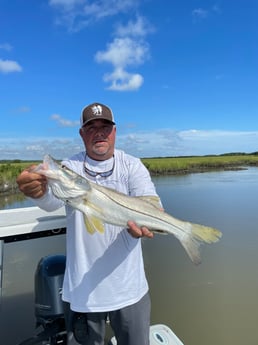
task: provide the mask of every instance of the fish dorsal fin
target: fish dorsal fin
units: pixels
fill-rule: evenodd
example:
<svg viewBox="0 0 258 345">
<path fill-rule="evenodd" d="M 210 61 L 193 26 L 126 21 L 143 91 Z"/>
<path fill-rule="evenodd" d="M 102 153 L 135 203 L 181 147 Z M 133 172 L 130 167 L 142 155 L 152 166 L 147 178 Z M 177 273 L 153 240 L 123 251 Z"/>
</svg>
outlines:
<svg viewBox="0 0 258 345">
<path fill-rule="evenodd" d="M 153 206 L 159 209 L 159 210 L 161 209 L 160 198 L 157 196 L 139 196 L 141 197 L 137 197 L 140 199 L 146 202 L 147 202 Z"/>
<path fill-rule="evenodd" d="M 87 230 L 90 234 L 94 234 L 97 231 L 101 233 L 104 233 L 104 225 L 102 221 L 97 218 L 93 216 L 88 216 L 84 215 L 84 222 Z"/>
</svg>

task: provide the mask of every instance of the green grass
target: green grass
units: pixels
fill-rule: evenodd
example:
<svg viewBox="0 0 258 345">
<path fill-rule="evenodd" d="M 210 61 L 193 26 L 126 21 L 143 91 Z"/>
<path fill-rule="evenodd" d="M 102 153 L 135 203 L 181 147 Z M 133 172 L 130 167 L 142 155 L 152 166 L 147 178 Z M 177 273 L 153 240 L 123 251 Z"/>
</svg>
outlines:
<svg viewBox="0 0 258 345">
<path fill-rule="evenodd" d="M 16 183 L 16 179 L 17 177 L 21 172 L 23 170 L 29 166 L 33 164 L 38 164 L 38 163 L 23 161 L 11 161 L 9 162 L 5 161 L 0 163 L 0 192 L 5 192 L 6 190 L 15 191 L 17 188 Z"/>
<path fill-rule="evenodd" d="M 231 155 L 209 156 L 180 157 L 156 158 L 143 158 L 142 161 L 148 169 L 150 173 L 155 175 L 160 174 L 164 175 L 167 174 L 179 174 L 204 171 L 224 169 L 235 169 L 240 168 L 244 166 L 258 166 L 258 155 L 254 154 L 233 154 Z"/>
</svg>

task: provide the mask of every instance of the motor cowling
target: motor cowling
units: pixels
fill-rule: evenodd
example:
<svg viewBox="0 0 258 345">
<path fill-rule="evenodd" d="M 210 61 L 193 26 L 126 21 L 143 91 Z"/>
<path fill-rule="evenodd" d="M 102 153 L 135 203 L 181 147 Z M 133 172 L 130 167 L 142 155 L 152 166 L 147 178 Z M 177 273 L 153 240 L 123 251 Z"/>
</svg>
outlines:
<svg viewBox="0 0 258 345">
<path fill-rule="evenodd" d="M 61 299 L 63 281 L 65 268 L 66 259 L 65 255 L 54 255 L 43 257 L 39 262 L 35 274 L 35 315 L 38 322 L 46 321 L 50 319 L 54 319 L 60 317 L 64 313 L 63 306 L 62 297 Z"/>
</svg>

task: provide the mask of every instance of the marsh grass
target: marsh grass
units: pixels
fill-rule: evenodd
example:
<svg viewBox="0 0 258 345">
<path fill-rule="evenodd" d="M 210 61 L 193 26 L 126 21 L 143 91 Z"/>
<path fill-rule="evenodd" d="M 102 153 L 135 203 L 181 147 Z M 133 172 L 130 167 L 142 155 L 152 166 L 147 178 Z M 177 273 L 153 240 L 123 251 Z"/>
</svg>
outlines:
<svg viewBox="0 0 258 345">
<path fill-rule="evenodd" d="M 29 166 L 33 164 L 38 164 L 38 163 L 22 161 L 2 161 L 0 164 L 0 193 L 9 193 L 7 194 L 13 193 L 17 191 L 16 179 L 20 172 Z"/>
<path fill-rule="evenodd" d="M 216 170 L 230 170 L 240 169 L 247 166 L 258 166 L 258 152 L 251 154 L 227 154 L 215 156 L 194 156 L 188 157 L 184 156 L 180 157 L 145 158 L 141 159 L 144 164 L 152 175 L 160 175 L 183 174 L 207 171 Z M 39 164 L 39 161 L 31 162 L 33 161 L 2 161 L 0 164 L 0 193 L 5 193 L 9 194 L 18 192 L 16 181 L 16 179 L 22 170 L 33 164 Z"/>
<path fill-rule="evenodd" d="M 143 158 L 142 161 L 146 167 L 147 167 L 151 174 L 156 175 L 163 174 L 161 175 L 172 174 L 182 174 L 198 172 L 207 171 L 211 170 L 240 169 L 246 166 L 258 166 L 258 154 L 233 154 L 231 155 L 209 156 L 179 157 L 155 158 Z"/>
</svg>

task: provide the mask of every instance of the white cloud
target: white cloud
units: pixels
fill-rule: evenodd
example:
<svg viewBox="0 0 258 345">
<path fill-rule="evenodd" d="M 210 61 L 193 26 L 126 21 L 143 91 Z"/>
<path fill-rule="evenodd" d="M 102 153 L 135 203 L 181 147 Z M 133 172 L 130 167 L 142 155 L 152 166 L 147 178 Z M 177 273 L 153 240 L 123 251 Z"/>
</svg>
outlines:
<svg viewBox="0 0 258 345">
<path fill-rule="evenodd" d="M 79 137 L 75 138 L 53 138 L 45 137 L 39 138 L 27 137 L 26 139 L 12 138 L 4 139 L 0 139 L 0 155 L 1 159 L 12 159 L 35 160 L 39 160 L 43 159 L 44 155 L 48 153 L 52 155 L 54 158 L 59 159 L 72 156 L 75 153 L 83 150 L 83 145 Z"/>
<path fill-rule="evenodd" d="M 96 18 L 101 18 L 111 16 L 113 16 L 119 13 L 123 13 L 137 6 L 138 2 L 137 0 L 96 0 L 87 2 L 89 3 L 84 6 L 84 14 L 93 16 Z"/>
<path fill-rule="evenodd" d="M 123 25 L 121 23 L 116 26 L 115 35 L 119 36 L 120 37 L 145 37 L 146 35 L 155 31 L 154 27 L 143 17 L 142 16 L 138 16 L 135 21 L 131 20 L 129 20 L 127 24 Z"/>
<path fill-rule="evenodd" d="M 107 62 L 111 63 L 115 67 L 119 67 L 123 68 L 130 65 L 138 65 L 143 63 L 147 59 L 148 55 L 148 46 L 145 42 L 139 41 L 134 40 L 128 37 L 124 38 L 115 38 L 114 41 L 108 44 L 106 51 L 98 51 L 95 57 L 97 62 Z"/>
<path fill-rule="evenodd" d="M 59 114 L 53 114 L 51 117 L 52 120 L 56 121 L 59 126 L 64 127 L 74 127 L 79 126 L 80 122 L 78 121 L 73 121 L 62 118 Z"/>
<path fill-rule="evenodd" d="M 120 12 L 128 11 L 131 8 L 135 8 L 139 2 L 138 0 L 49 0 L 49 6 L 58 6 L 66 10 L 70 10 L 76 7 L 81 9 L 82 11 L 80 15 L 100 17 L 105 16 L 110 16 Z"/>
<path fill-rule="evenodd" d="M 52 6 L 60 6 L 64 8 L 70 8 L 70 9 L 74 7 L 76 5 L 85 2 L 82 0 L 49 0 L 49 5 Z"/>
<path fill-rule="evenodd" d="M 8 43 L 2 43 L 4 44 L 0 44 L 0 49 L 7 51 L 10 51 L 14 48 Z"/>
<path fill-rule="evenodd" d="M 258 151 L 258 131 L 250 132 L 217 131 L 213 130 L 209 131 L 195 130 L 178 131 L 171 129 L 163 129 L 155 131 L 137 131 L 122 135 L 117 135 L 116 146 L 128 153 L 140 157 L 156 157 L 219 154 L 237 152 L 242 152 L 249 153 Z M 47 137 L 39 138 L 32 138 L 27 137 L 23 139 L 13 138 L 6 139 L 0 136 L 0 155 L 1 159 L 30 159 L 41 160 L 45 154 L 49 153 L 54 157 L 58 159 L 71 156 L 75 153 L 84 150 L 84 146 L 78 134 L 74 137 L 64 138 L 51 138 Z"/>
<path fill-rule="evenodd" d="M 194 9 L 192 12 L 192 16 L 195 18 L 206 18 L 208 15 L 208 11 L 203 9 L 204 8 L 196 8 L 198 9 Z"/>
<path fill-rule="evenodd" d="M 103 62 L 110 62 L 114 69 L 113 72 L 105 74 L 103 78 L 105 82 L 111 82 L 107 89 L 121 91 L 126 91 L 137 90 L 141 86 L 143 82 L 143 78 L 140 74 L 136 73 L 130 73 L 125 70 L 126 67 L 133 65 L 138 65 L 143 63 L 148 56 L 148 45 L 144 42 L 138 42 L 127 37 L 125 38 L 116 38 L 112 43 L 108 45 L 106 51 L 102 51 L 97 53 L 95 57 L 96 61 L 100 63 Z"/>
<path fill-rule="evenodd" d="M 192 16 L 194 20 L 207 19 L 209 15 L 214 14 L 219 15 L 221 12 L 221 10 L 219 6 L 215 5 L 208 10 L 207 10 L 203 8 L 197 8 L 192 11 Z"/>
<path fill-rule="evenodd" d="M 144 40 L 144 36 L 153 30 L 148 25 L 146 20 L 139 16 L 134 22 L 130 21 L 127 25 L 123 26 L 120 24 L 117 28 L 115 34 L 122 37 L 115 37 L 112 42 L 108 44 L 106 50 L 97 52 L 95 58 L 98 63 L 104 63 L 102 62 L 110 63 L 113 67 L 113 72 L 109 73 L 104 76 L 104 81 L 109 82 L 108 90 L 125 91 L 130 91 L 139 89 L 143 83 L 144 78 L 138 73 L 132 73 L 127 71 L 127 67 L 134 67 L 142 64 L 150 58 L 149 47 L 148 43 Z"/>
<path fill-rule="evenodd" d="M 0 59 L 0 73 L 6 74 L 14 72 L 20 72 L 22 71 L 22 67 L 15 61 L 9 60 L 4 60 Z"/>
<path fill-rule="evenodd" d="M 111 82 L 111 83 L 108 88 L 109 90 L 116 91 L 131 91 L 139 89 L 143 83 L 143 77 L 139 74 L 131 74 L 120 68 L 116 68 L 113 72 L 109 74 L 105 74 L 103 78 L 105 82 Z"/>
<path fill-rule="evenodd" d="M 183 156 L 215 154 L 220 154 L 232 152 L 253 152 L 258 150 L 258 132 L 247 132 L 213 131 L 190 130 L 184 131 L 176 131 L 172 129 L 164 129 L 152 132 L 140 132 L 128 135 L 118 137 L 117 144 L 123 149 L 129 153 L 142 157 L 176 156 Z"/>
<path fill-rule="evenodd" d="M 95 61 L 99 63 L 108 63 L 112 65 L 113 70 L 103 76 L 103 80 L 109 83 L 107 89 L 115 91 L 130 91 L 139 89 L 143 83 L 144 78 L 138 73 L 128 71 L 128 67 L 134 67 L 144 63 L 150 57 L 148 44 L 145 40 L 146 35 L 154 31 L 152 26 L 143 16 L 137 16 L 136 20 L 130 20 L 125 24 L 116 24 L 113 41 L 108 43 L 105 50 L 99 50 L 95 55 Z M 77 32 L 101 19 L 108 17 L 113 17 L 119 14 L 128 12 L 133 9 L 137 8 L 140 2 L 139 0 L 97 0 L 93 1 L 75 0 L 50 0 L 48 5 L 53 6 L 59 10 L 59 17 L 56 22 L 59 24 L 66 25 L 69 31 Z"/>
<path fill-rule="evenodd" d="M 49 0 L 49 5 L 54 8 L 58 10 L 56 22 L 57 24 L 66 26 L 70 32 L 77 32 L 81 30 L 91 24 L 99 20 L 109 17 L 115 16 L 122 13 L 125 13 L 133 9 L 136 9 L 139 3 L 139 0 L 87 0 Z"/>
</svg>

